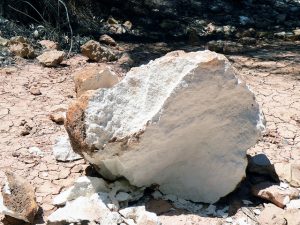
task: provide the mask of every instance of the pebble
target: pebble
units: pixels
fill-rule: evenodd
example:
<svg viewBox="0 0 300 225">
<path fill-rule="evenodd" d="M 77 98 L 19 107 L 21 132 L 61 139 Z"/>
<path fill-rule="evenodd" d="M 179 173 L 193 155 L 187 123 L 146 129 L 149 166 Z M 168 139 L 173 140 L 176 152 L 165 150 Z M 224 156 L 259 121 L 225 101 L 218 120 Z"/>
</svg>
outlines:
<svg viewBox="0 0 300 225">
<path fill-rule="evenodd" d="M 39 88 L 34 86 L 32 86 L 29 90 L 32 95 L 41 95 L 42 94 Z"/>
<path fill-rule="evenodd" d="M 38 156 L 44 156 L 44 153 L 41 151 L 42 150 L 37 147 L 30 147 L 28 151 L 29 151 L 30 154 Z"/>
</svg>

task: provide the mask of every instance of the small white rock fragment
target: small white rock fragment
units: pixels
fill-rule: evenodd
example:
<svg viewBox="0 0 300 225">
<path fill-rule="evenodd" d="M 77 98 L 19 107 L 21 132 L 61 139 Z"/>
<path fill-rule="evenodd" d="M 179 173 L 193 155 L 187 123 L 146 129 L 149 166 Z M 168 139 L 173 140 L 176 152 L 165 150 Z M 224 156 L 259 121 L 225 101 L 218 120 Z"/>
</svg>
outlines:
<svg viewBox="0 0 300 225">
<path fill-rule="evenodd" d="M 297 200 L 291 200 L 286 206 L 287 209 L 300 209 L 300 199 L 295 199 Z"/>
<path fill-rule="evenodd" d="M 79 178 L 75 181 L 74 185 L 65 191 L 61 193 L 53 199 L 53 204 L 56 205 L 63 205 L 68 201 L 74 200 L 75 199 L 81 196 L 83 196 L 87 197 L 92 195 L 96 193 L 107 192 L 109 191 L 107 182 L 101 178 L 84 176 Z M 104 197 L 101 198 L 104 199 Z"/>
<path fill-rule="evenodd" d="M 224 220 L 228 223 L 233 223 L 233 221 L 232 217 L 228 217 Z"/>
<path fill-rule="evenodd" d="M 57 161 L 72 161 L 77 160 L 82 158 L 79 154 L 75 153 L 72 148 L 68 137 L 66 136 L 61 136 L 56 139 L 56 142 L 53 147 L 53 153 Z"/>
<path fill-rule="evenodd" d="M 159 219 L 155 213 L 153 213 L 146 211 L 145 206 L 139 206 L 137 207 L 130 207 L 123 209 L 119 210 L 119 213 L 128 220 L 132 219 L 134 223 L 135 221 L 137 225 L 143 225 L 147 224 L 152 225 L 160 225 Z"/>
<path fill-rule="evenodd" d="M 287 183 L 281 182 L 280 185 L 281 188 L 285 189 L 289 188 L 289 184 Z"/>
<path fill-rule="evenodd" d="M 67 202 L 66 206 L 57 210 L 48 217 L 47 225 L 51 225 L 77 223 L 81 224 L 87 221 L 94 222 L 98 222 L 101 224 L 114 225 L 122 222 L 122 219 L 120 215 L 112 212 L 106 207 L 107 195 L 105 192 L 100 195 L 97 193 L 89 197 L 79 197 L 73 201 Z"/>
<path fill-rule="evenodd" d="M 260 215 L 261 211 L 259 209 L 255 209 L 253 210 L 254 214 L 259 215 Z"/>
<path fill-rule="evenodd" d="M 28 151 L 29 151 L 30 154 L 38 156 L 44 156 L 44 153 L 41 151 L 42 150 L 37 147 L 30 147 Z"/>
<path fill-rule="evenodd" d="M 247 223 L 247 219 L 245 218 L 240 218 L 237 220 L 237 224 L 240 225 L 249 225 L 251 224 Z"/>
</svg>

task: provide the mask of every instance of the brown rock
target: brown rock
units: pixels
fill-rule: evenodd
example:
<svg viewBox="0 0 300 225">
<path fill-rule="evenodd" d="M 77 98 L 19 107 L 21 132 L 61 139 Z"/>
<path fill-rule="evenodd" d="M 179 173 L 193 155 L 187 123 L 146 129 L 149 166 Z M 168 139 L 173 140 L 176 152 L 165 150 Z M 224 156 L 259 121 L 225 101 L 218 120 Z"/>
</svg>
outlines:
<svg viewBox="0 0 300 225">
<path fill-rule="evenodd" d="M 111 37 L 109 35 L 103 34 L 105 35 L 101 35 L 99 41 L 103 43 L 108 45 L 115 46 L 117 45 L 116 41 Z"/>
<path fill-rule="evenodd" d="M 119 81 L 118 76 L 111 71 L 108 67 L 104 67 L 95 66 L 91 67 L 84 68 L 74 74 L 75 88 L 76 94 L 77 92 L 77 97 L 81 96 L 83 93 L 89 90 L 95 90 L 101 88 L 110 88 L 115 85 Z"/>
<path fill-rule="evenodd" d="M 45 48 L 47 50 L 58 50 L 59 48 L 59 46 L 57 42 L 49 41 L 51 40 L 43 40 L 38 43 L 41 44 L 43 48 Z"/>
<path fill-rule="evenodd" d="M 54 67 L 58 65 L 63 61 L 65 54 L 63 51 L 52 50 L 50 51 L 44 52 L 43 54 L 37 57 L 38 61 L 43 65 L 47 67 Z"/>
<path fill-rule="evenodd" d="M 18 36 L 10 39 L 9 44 L 8 42 L 10 52 L 15 55 L 24 58 L 34 58 L 35 56 L 34 49 L 29 43 L 26 38 L 19 36 Z"/>
<path fill-rule="evenodd" d="M 88 42 L 81 46 L 81 50 L 82 54 L 90 59 L 90 60 L 95 61 L 113 61 L 117 59 L 117 58 L 114 53 L 110 51 L 111 50 L 103 46 L 101 46 L 99 42 L 92 40 L 88 41 Z"/>
<path fill-rule="evenodd" d="M 81 149 L 90 149 L 85 140 L 85 128 L 84 118 L 85 114 L 84 112 L 88 105 L 89 99 L 92 95 L 95 92 L 91 90 L 86 92 L 82 95 L 75 101 L 71 103 L 68 109 L 66 116 L 65 128 L 68 133 L 70 140 L 70 142 L 75 153 L 81 154 Z"/>
<path fill-rule="evenodd" d="M 262 211 L 258 218 L 258 220 L 259 224 L 264 225 L 286 225 L 287 223 L 285 219 L 284 218 L 284 210 L 272 204 L 265 204 L 265 209 L 263 210 Z"/>
<path fill-rule="evenodd" d="M 269 182 L 263 182 L 252 187 L 252 194 L 256 196 L 267 200 L 273 203 L 279 207 L 284 208 L 287 203 L 292 199 L 298 198 L 299 196 L 300 191 L 298 189 L 290 187 L 286 189 L 281 188 L 279 185 Z"/>
<path fill-rule="evenodd" d="M 10 171 L 6 171 L 5 173 L 7 181 L 6 185 L 2 187 L 2 191 L 4 210 L 1 212 L 4 214 L 27 222 L 32 223 L 36 214 L 38 210 L 38 206 L 36 202 L 36 198 L 35 196 L 34 189 L 30 183 L 29 183 L 21 177 L 17 175 Z"/>
</svg>

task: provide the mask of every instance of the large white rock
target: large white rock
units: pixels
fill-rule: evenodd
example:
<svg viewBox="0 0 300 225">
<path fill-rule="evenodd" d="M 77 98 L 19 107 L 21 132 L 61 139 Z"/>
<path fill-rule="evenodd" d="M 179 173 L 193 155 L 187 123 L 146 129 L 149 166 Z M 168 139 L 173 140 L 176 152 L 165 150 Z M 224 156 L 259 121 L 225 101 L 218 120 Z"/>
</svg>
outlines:
<svg viewBox="0 0 300 225">
<path fill-rule="evenodd" d="M 239 82 L 228 60 L 222 55 L 209 51 L 203 51 L 187 53 L 180 51 L 176 51 L 140 67 L 131 69 L 122 81 L 110 89 L 100 89 L 83 96 L 70 106 L 67 115 L 66 127 L 74 150 L 97 167 L 99 172 L 105 177 L 112 180 L 124 176 L 132 184 L 138 186 L 148 186 L 152 184 L 158 184 L 163 193 L 176 195 L 182 198 L 194 201 L 213 202 L 232 191 L 245 175 L 246 161 L 246 150 L 255 144 L 260 135 L 263 125 L 259 107 L 255 100 L 254 96 L 244 83 Z"/>
</svg>

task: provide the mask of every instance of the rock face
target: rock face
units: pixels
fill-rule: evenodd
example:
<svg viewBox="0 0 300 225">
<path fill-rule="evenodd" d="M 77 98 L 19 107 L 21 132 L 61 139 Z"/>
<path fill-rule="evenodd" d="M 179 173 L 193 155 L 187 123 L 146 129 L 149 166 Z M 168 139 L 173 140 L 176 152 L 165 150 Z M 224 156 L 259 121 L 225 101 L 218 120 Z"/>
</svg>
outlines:
<svg viewBox="0 0 300 225">
<path fill-rule="evenodd" d="M 176 51 L 140 67 L 132 69 L 121 82 L 110 89 L 98 89 L 83 96 L 71 105 L 67 113 L 66 126 L 73 149 L 94 165 L 105 178 L 113 180 L 120 177 L 125 177 L 132 184 L 138 186 L 148 186 L 152 184 L 158 184 L 161 191 L 167 194 L 174 194 L 182 198 L 196 201 L 213 202 L 232 191 L 245 175 L 246 164 L 246 150 L 255 144 L 261 132 L 263 125 L 259 108 L 253 95 L 246 86 L 238 81 L 227 59 L 222 55 L 208 51 L 186 53 L 182 51 Z"/>
</svg>

